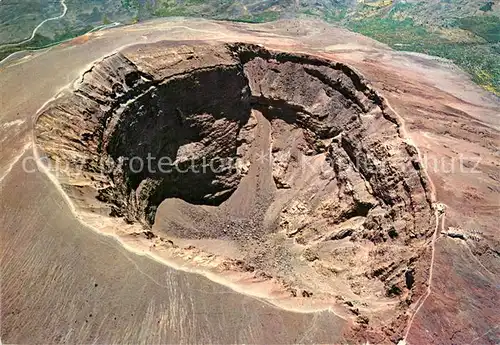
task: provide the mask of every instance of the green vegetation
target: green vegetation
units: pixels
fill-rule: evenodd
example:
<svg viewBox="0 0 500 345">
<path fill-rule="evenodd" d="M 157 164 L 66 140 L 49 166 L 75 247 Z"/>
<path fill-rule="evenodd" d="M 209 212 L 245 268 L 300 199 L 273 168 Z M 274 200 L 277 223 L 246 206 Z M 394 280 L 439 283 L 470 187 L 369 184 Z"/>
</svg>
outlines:
<svg viewBox="0 0 500 345">
<path fill-rule="evenodd" d="M 358 4 L 356 8 L 340 7 L 340 9 L 328 9 L 321 12 L 305 10 L 301 13 L 322 18 L 326 21 L 342 24 L 351 30 L 362 34 L 387 44 L 397 50 L 418 52 L 449 59 L 471 75 L 474 81 L 491 92 L 500 96 L 500 17 L 489 13 L 493 11 L 493 2 L 490 1 L 480 6 L 474 8 L 474 2 L 470 1 L 469 8 L 460 10 L 460 6 L 453 5 L 451 1 L 436 3 L 428 2 L 392 4 L 388 1 L 365 2 Z M 477 8 L 489 14 L 459 17 L 460 15 L 477 13 Z M 430 17 L 436 18 L 434 22 L 426 21 Z M 448 13 L 451 5 L 454 12 Z"/>
<path fill-rule="evenodd" d="M 236 21 L 254 23 L 261 23 L 273 21 L 279 19 L 280 14 L 277 12 L 272 11 L 268 10 L 257 15 L 246 15 L 232 20 Z"/>
<path fill-rule="evenodd" d="M 484 12 L 492 11 L 493 1 L 488 1 L 487 3 L 480 7 L 480 10 Z"/>
<path fill-rule="evenodd" d="M 371 17 L 349 22 L 347 28 L 387 44 L 397 50 L 412 51 L 449 59 L 470 74 L 475 82 L 494 93 L 500 96 L 500 60 L 498 34 L 499 26 L 492 25 L 493 20 L 479 21 L 475 19 L 459 20 L 457 26 L 463 29 L 468 25 L 474 29 L 473 33 L 480 37 L 484 38 L 486 42 L 479 40 L 472 42 L 456 42 L 449 39 L 438 30 L 431 30 L 423 26 L 414 25 L 412 19 L 397 20 L 390 18 L 383 18 Z M 499 23 L 497 18 L 495 23 Z"/>
<path fill-rule="evenodd" d="M 122 7 L 128 10 L 138 9 L 140 6 L 140 4 L 138 0 L 121 0 Z"/>
<path fill-rule="evenodd" d="M 500 42 L 500 18 L 493 16 L 478 16 L 472 17 L 461 18 L 457 20 L 456 25 L 460 28 L 469 31 L 491 43 L 496 43 Z"/>
<path fill-rule="evenodd" d="M 324 16 L 323 14 L 323 19 L 328 22 L 338 22 L 342 20 L 346 17 L 347 11 L 348 10 L 344 8 L 342 9 L 337 9 L 325 11 Z"/>
<path fill-rule="evenodd" d="M 102 21 L 103 25 L 107 25 L 111 24 L 111 22 L 107 16 L 105 15 L 104 14 Z"/>
<path fill-rule="evenodd" d="M 154 12 L 154 15 L 158 17 L 166 17 L 183 16 L 187 16 L 189 15 L 188 11 L 184 8 L 180 7 L 169 7 L 165 6 L 158 9 Z"/>
<path fill-rule="evenodd" d="M 12 54 L 18 51 L 25 51 L 41 49 L 50 47 L 62 42 L 69 40 L 82 35 L 92 30 L 93 28 L 92 26 L 88 26 L 84 28 L 79 30 L 65 32 L 65 33 L 56 35 L 53 39 L 47 37 L 37 33 L 32 40 L 24 44 L 13 46 L 5 46 L 0 48 L 0 61 Z"/>
<path fill-rule="evenodd" d="M 69 4 L 68 14 L 63 20 L 47 23 L 35 38 L 27 44 L 0 47 L 0 59 L 16 51 L 46 47 L 82 34 L 100 25 L 118 21 L 124 24 L 129 24 L 155 17 L 170 17 L 174 16 L 199 17 L 255 23 L 269 22 L 284 17 L 311 17 L 320 18 L 328 22 L 338 24 L 387 44 L 395 49 L 423 53 L 449 59 L 471 75 L 474 81 L 493 93 L 500 94 L 500 7 L 490 0 L 471 0 L 458 4 L 453 0 L 404 3 L 387 0 L 369 0 L 361 1 L 337 0 L 333 2 L 319 2 L 315 0 L 301 0 L 298 9 L 292 0 L 264 0 L 260 2 L 244 0 L 86 0 L 81 2 L 73 2 Z M 45 0 L 28 0 L 32 2 Z M 55 3 L 57 11 L 59 6 Z"/>
</svg>

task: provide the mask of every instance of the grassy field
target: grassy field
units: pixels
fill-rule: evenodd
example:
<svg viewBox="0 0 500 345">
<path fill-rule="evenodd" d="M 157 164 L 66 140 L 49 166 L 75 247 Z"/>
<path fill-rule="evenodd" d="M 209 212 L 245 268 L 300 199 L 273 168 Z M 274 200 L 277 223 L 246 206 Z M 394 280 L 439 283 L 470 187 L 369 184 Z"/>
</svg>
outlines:
<svg viewBox="0 0 500 345">
<path fill-rule="evenodd" d="M 397 50 L 412 51 L 449 59 L 471 75 L 474 81 L 489 91 L 500 96 L 500 45 L 499 36 L 500 24 L 497 19 L 490 18 L 486 19 L 468 18 L 457 21 L 455 28 L 463 29 L 466 24 L 469 28 L 472 22 L 479 23 L 471 26 L 474 31 L 466 29 L 475 34 L 476 38 L 460 41 L 446 37 L 449 32 L 444 32 L 439 29 L 432 30 L 423 26 L 414 25 L 412 19 L 406 19 L 399 21 L 392 18 L 379 18 L 375 17 L 352 21 L 347 24 L 348 28 L 387 44 Z M 497 20 L 496 27 L 490 24 Z"/>
<path fill-rule="evenodd" d="M 494 12 L 491 1 L 481 5 L 472 1 L 466 3 L 467 8 L 462 8 L 460 13 L 460 4 L 455 4 L 456 11 L 447 12 L 453 0 L 439 2 L 434 1 L 411 3 L 392 3 L 385 1 L 372 2 L 358 5 L 355 11 L 345 9 L 312 14 L 318 16 L 329 22 L 341 23 L 349 29 L 387 44 L 397 50 L 417 52 L 449 59 L 469 74 L 476 83 L 493 93 L 500 96 L 500 18 L 498 5 Z"/>
</svg>

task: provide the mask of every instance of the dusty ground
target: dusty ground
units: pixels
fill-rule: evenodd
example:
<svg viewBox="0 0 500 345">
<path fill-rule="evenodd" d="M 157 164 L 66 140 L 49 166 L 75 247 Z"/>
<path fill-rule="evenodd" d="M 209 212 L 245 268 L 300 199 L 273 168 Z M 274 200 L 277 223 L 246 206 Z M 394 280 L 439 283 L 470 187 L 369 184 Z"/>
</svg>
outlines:
<svg viewBox="0 0 500 345">
<path fill-rule="evenodd" d="M 220 306 L 219 286 L 195 275 L 196 284 L 208 284 L 218 296 L 213 299 L 189 295 L 192 301 L 216 304 L 208 306 L 211 316 L 200 316 L 200 323 L 187 319 L 157 329 L 152 320 L 161 319 L 155 303 L 148 307 L 148 303 L 165 293 L 165 288 L 158 292 L 157 272 L 147 273 L 157 281 L 147 285 L 142 277 L 144 270 L 170 270 L 149 259 L 125 252 L 116 242 L 81 227 L 66 207 L 54 214 L 63 199 L 43 174 L 22 173 L 23 151 L 30 155 L 32 118 L 42 104 L 79 76 L 95 60 L 125 45 L 162 40 L 211 40 L 252 42 L 283 50 L 308 51 L 351 64 L 371 80 L 405 121 L 405 128 L 428 162 L 447 162 L 463 154 L 466 169 L 473 169 L 479 157 L 478 172 L 427 168 L 436 190 L 436 200 L 446 206 L 435 241 L 429 240 L 429 263 L 433 263 L 429 288 L 421 300 L 410 308 L 406 339 L 408 343 L 498 342 L 498 315 L 498 236 L 496 222 L 498 215 L 498 157 L 495 150 L 498 146 L 499 101 L 475 86 L 463 75 L 444 63 L 425 57 L 393 52 L 366 38 L 316 23 L 281 23 L 250 27 L 245 25 L 199 21 L 158 22 L 96 33 L 45 52 L 36 53 L 0 66 L 2 114 L 1 122 L 2 142 L 0 177 L 2 192 L 2 338 L 4 342 L 37 342 L 41 339 L 66 339 L 70 342 L 104 341 L 109 342 L 179 342 L 167 331 L 181 323 L 193 341 L 201 339 L 198 330 L 208 327 L 205 338 L 217 342 L 338 342 L 343 331 L 343 321 L 331 313 L 300 314 L 270 309 L 283 317 L 279 325 L 289 337 L 268 328 L 270 317 L 254 331 L 251 321 L 244 320 L 249 333 L 227 332 L 224 319 L 240 299 Z M 80 285 L 98 275 L 104 281 L 93 287 L 109 286 L 111 293 L 84 300 Z M 185 311 L 182 293 L 169 291 L 169 304 L 179 306 L 168 311 L 168 317 Z M 91 317 L 69 317 L 89 301 L 94 301 L 92 315 L 101 315 L 102 319 Z M 157 330 L 157 338 L 145 338 L 126 327 L 141 324 L 144 328 Z M 117 307 L 127 320 L 114 325 L 108 305 Z M 129 273 L 130 256 L 139 271 L 126 279 L 126 289 L 116 279 Z M 59 302 L 58 317 L 45 318 L 48 306 Z M 98 241 L 112 241 L 112 249 L 95 249 Z M 14 285 L 14 277 L 26 276 L 22 285 Z M 249 299 L 256 308 L 267 308 L 259 301 Z M 26 326 L 27 311 L 36 324 Z M 135 301 L 136 305 L 129 307 L 116 301 Z M 128 317 L 128 310 L 136 308 L 142 311 Z M 376 334 L 366 334 L 368 339 L 381 341 Z M 300 317 L 316 322 L 310 328 Z M 112 255 L 115 264 L 107 265 L 108 255 Z M 123 252 L 127 260 L 112 253 Z M 196 306 L 190 314 L 200 315 Z M 223 333 L 210 326 L 224 327 Z M 27 224 L 20 223 L 20 211 Z M 70 326 L 68 320 L 75 321 L 78 326 Z M 45 268 L 54 274 L 41 274 Z M 54 279 L 59 269 L 65 272 Z M 53 294 L 54 287 L 64 292 Z M 336 323 L 324 328 L 321 323 Z M 27 296 L 41 296 L 34 301 Z M 33 308 L 40 315 L 33 318 Z M 419 310 L 414 318 L 411 310 Z M 112 329 L 112 334 L 101 330 Z M 174 273 L 184 277 L 187 273 Z"/>
</svg>

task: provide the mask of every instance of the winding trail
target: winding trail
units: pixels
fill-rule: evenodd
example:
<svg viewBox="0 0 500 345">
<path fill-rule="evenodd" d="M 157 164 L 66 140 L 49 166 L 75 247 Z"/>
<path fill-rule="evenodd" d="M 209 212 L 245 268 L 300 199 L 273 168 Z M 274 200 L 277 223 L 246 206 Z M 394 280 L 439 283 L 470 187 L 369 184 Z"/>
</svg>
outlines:
<svg viewBox="0 0 500 345">
<path fill-rule="evenodd" d="M 427 169 L 422 169 L 427 179 L 429 187 L 428 191 L 430 199 L 429 202 L 434 210 L 435 220 L 435 227 L 430 244 L 431 246 L 431 260 L 429 268 L 429 276 L 426 294 L 420 297 L 415 304 L 417 306 L 410 318 L 406 327 L 406 331 L 404 336 L 398 343 L 398 345 L 408 345 L 407 340 L 415 317 L 418 313 L 428 297 L 431 293 L 431 288 L 433 273 L 433 269 L 435 258 L 435 243 L 438 237 L 440 218 L 441 220 L 441 231 L 444 230 L 445 218 L 445 211 L 446 205 L 442 203 L 437 202 L 436 189 L 428 172 Z M 405 140 L 415 148 L 420 162 L 423 162 L 422 155 L 420 149 L 413 141 L 406 128 L 404 118 L 398 114 L 386 98 L 386 104 L 389 109 L 398 116 L 400 123 L 398 127 L 401 135 Z"/>
<path fill-rule="evenodd" d="M 49 48 L 60 44 L 66 42 L 70 41 L 74 38 L 68 38 L 68 39 L 61 41 L 54 42 L 44 46 L 35 48 L 35 49 L 20 50 L 13 53 L 9 55 L 2 60 L 0 60 L 0 66 L 6 61 L 10 59 L 12 57 L 18 54 L 25 52 L 33 52 Z M 121 23 L 119 22 L 114 22 L 110 24 L 101 25 L 90 30 L 82 35 L 82 36 L 86 34 L 103 30 L 121 25 Z"/>
<path fill-rule="evenodd" d="M 47 22 L 62 19 L 66 14 L 68 9 L 65 0 L 60 0 L 60 3 L 63 9 L 63 11 L 61 15 L 43 20 L 38 26 L 36 26 L 31 35 L 29 38 L 23 41 L 19 42 L 0 45 L 0 48 L 7 47 L 13 47 L 21 45 L 29 42 L 34 39 L 35 36 L 38 30 Z"/>
<path fill-rule="evenodd" d="M 431 260 L 429 270 L 429 277 L 427 286 L 427 290 L 426 294 L 420 297 L 416 304 L 418 305 L 410 318 L 405 335 L 402 340 L 399 344 L 407 344 L 407 339 L 413 323 L 415 317 L 418 313 L 431 293 L 431 288 L 433 272 L 433 267 L 435 259 L 435 241 L 436 241 L 439 228 L 440 218 L 441 220 L 441 230 L 443 230 L 445 222 L 444 204 L 436 204 L 435 209 L 435 229 L 432 237 L 431 244 Z"/>
</svg>

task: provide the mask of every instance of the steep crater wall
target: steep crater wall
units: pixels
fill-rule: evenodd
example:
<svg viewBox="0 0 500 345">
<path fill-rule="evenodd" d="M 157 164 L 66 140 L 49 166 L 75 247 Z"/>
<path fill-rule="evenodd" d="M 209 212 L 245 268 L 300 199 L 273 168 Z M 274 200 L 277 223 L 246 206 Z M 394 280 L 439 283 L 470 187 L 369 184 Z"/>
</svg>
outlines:
<svg viewBox="0 0 500 345">
<path fill-rule="evenodd" d="M 433 231 L 431 198 L 426 177 L 419 162 L 417 150 L 404 139 L 398 118 L 363 78 L 346 65 L 304 55 L 269 51 L 259 46 L 242 44 L 165 46 L 161 44 L 135 47 L 105 58 L 85 73 L 73 92 L 56 100 L 40 114 L 35 127 L 37 148 L 53 162 L 64 162 L 65 169 L 57 175 L 63 187 L 82 213 L 96 213 L 142 223 L 149 238 L 158 238 L 157 233 L 175 238 L 225 239 L 237 242 L 245 258 L 245 269 L 258 270 L 282 279 L 290 286 L 306 286 L 304 297 L 312 291 L 367 301 L 374 296 L 406 299 L 408 305 L 423 292 L 426 265 L 417 259 L 426 254 L 425 241 Z M 158 170 L 158 159 L 163 159 L 162 168 L 168 172 Z M 146 167 L 151 160 L 154 169 Z"/>
</svg>

